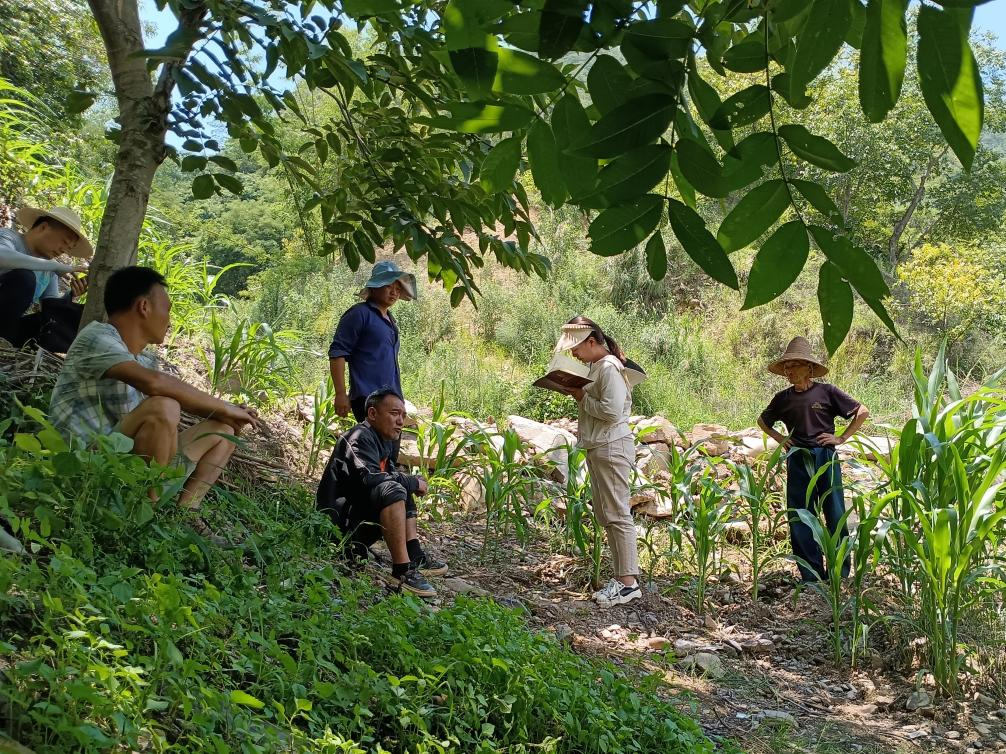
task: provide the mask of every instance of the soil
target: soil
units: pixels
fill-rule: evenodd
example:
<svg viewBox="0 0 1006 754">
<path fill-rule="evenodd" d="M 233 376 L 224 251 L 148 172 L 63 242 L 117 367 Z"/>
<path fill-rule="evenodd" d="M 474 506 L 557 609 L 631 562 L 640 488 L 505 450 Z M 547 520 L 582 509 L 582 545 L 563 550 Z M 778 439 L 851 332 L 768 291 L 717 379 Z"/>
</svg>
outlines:
<svg viewBox="0 0 1006 754">
<path fill-rule="evenodd" d="M 484 521 L 455 518 L 425 534 L 435 553 L 451 563 L 451 573 L 443 579 L 430 579 L 440 592 L 440 603 L 459 593 L 488 594 L 501 603 L 526 609 L 530 626 L 552 632 L 582 655 L 605 658 L 630 673 L 660 673 L 667 697 L 678 700 L 683 711 L 699 720 L 708 734 L 729 739 L 748 752 L 869 752 L 967 752 L 1006 751 L 1006 702 L 973 690 L 969 698 L 955 702 L 940 699 L 924 679 L 914 698 L 916 674 L 899 659 L 875 653 L 859 661 L 857 669 L 834 665 L 830 640 L 830 612 L 823 597 L 810 589 L 797 589 L 789 565 L 781 562 L 765 576 L 758 601 L 752 601 L 748 580 L 734 577 L 712 587 L 705 615 L 696 614 L 683 582 L 659 576 L 646 585 L 643 598 L 621 606 L 601 608 L 590 600 L 590 571 L 585 559 L 560 555 L 544 538 L 522 547 L 510 544 L 493 562 L 483 562 L 481 548 Z M 710 673 L 684 659 L 699 652 L 712 656 Z M 925 705 L 916 711 L 905 709 L 910 700 Z"/>
</svg>

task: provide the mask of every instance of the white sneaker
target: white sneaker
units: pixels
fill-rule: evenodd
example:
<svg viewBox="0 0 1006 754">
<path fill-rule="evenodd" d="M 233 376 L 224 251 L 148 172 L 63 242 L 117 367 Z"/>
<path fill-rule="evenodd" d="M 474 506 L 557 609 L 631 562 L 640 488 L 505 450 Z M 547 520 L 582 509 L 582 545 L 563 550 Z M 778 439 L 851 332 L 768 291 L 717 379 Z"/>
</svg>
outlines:
<svg viewBox="0 0 1006 754">
<path fill-rule="evenodd" d="M 634 600 L 642 597 L 642 593 L 641 588 L 638 582 L 631 586 L 627 586 L 616 580 L 612 579 L 603 589 L 594 594 L 594 598 L 598 605 L 607 607 L 617 605 L 625 604 Z"/>
</svg>

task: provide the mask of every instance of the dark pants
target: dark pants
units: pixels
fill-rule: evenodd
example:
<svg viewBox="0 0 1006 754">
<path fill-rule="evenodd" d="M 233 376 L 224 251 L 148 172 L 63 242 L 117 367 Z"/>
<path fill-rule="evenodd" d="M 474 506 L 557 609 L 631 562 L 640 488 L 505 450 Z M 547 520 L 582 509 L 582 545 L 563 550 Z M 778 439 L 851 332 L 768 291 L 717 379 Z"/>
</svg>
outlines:
<svg viewBox="0 0 1006 754">
<path fill-rule="evenodd" d="M 803 581 L 816 581 L 826 578 L 826 570 L 821 549 L 814 539 L 811 528 L 802 522 L 795 510 L 807 509 L 817 517 L 820 505 L 823 511 L 828 532 L 834 535 L 845 512 L 845 507 L 840 464 L 836 459 L 835 448 L 825 447 L 795 449 L 787 459 L 787 507 L 790 512 L 789 521 L 792 547 L 794 555 L 811 565 L 810 569 L 798 560 L 798 567 Z M 807 493 L 811 478 L 822 468 L 831 464 L 829 468 L 819 476 L 808 501 Z M 849 562 L 848 557 L 842 565 L 842 577 L 849 574 Z M 841 534 L 842 538 L 848 538 L 848 531 L 843 521 Z"/>
<path fill-rule="evenodd" d="M 323 501 L 319 494 L 318 508 L 328 514 L 336 526 L 346 538 L 347 545 L 345 552 L 351 559 L 366 559 L 368 548 L 384 536 L 380 523 L 380 514 L 383 509 L 397 500 L 391 500 L 388 492 L 379 488 L 372 495 L 370 500 L 350 500 L 340 497 L 332 501 Z M 418 511 L 412 494 L 407 492 L 405 499 L 405 518 L 417 518 Z"/>
<path fill-rule="evenodd" d="M 23 334 L 24 324 L 22 318 L 31 305 L 33 300 L 36 286 L 36 277 L 31 270 L 15 269 L 0 275 L 0 336 L 18 347 L 23 345 L 25 338 Z"/>
</svg>

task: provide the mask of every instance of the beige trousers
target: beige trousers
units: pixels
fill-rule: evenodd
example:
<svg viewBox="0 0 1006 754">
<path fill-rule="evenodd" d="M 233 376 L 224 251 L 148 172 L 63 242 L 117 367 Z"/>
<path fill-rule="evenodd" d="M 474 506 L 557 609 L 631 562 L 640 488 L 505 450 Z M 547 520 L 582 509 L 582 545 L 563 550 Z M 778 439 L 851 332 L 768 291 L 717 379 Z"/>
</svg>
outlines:
<svg viewBox="0 0 1006 754">
<path fill-rule="evenodd" d="M 635 461 L 635 447 L 633 437 L 628 436 L 586 451 L 586 462 L 590 477 L 594 515 L 598 522 L 605 530 L 612 556 L 615 577 L 639 575 L 639 569 L 635 526 L 629 506 L 629 483 L 630 473 Z"/>
</svg>

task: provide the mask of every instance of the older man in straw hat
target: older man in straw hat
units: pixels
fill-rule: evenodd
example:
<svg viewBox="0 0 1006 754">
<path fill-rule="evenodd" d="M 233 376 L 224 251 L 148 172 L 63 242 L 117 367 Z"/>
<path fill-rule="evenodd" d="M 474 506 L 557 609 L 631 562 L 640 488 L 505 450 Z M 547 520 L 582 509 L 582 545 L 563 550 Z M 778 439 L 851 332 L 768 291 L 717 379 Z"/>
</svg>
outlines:
<svg viewBox="0 0 1006 754">
<path fill-rule="evenodd" d="M 759 418 L 758 424 L 768 435 L 790 450 L 787 460 L 787 507 L 790 512 L 791 543 L 803 582 L 819 581 L 825 578 L 826 570 L 821 551 L 809 527 L 800 520 L 796 510 L 803 508 L 817 515 L 818 505 L 822 506 L 828 531 L 833 535 L 841 525 L 843 537 L 849 536 L 843 520 L 845 507 L 840 465 L 836 458 L 836 448 L 854 435 L 870 415 L 866 407 L 832 384 L 817 382 L 813 378 L 827 375 L 828 369 L 812 352 L 806 338 L 798 337 L 791 341 L 783 355 L 768 365 L 768 371 L 788 379 L 790 387 L 776 394 Z M 850 422 L 841 435 L 835 435 L 835 420 L 838 416 Z M 783 422 L 789 433 L 788 438 L 773 428 L 777 422 Z M 809 490 L 811 481 L 821 468 L 826 469 L 817 479 L 813 490 Z M 847 560 L 842 566 L 842 576 L 848 575 L 849 565 Z"/>
<path fill-rule="evenodd" d="M 398 326 L 389 309 L 399 300 L 413 301 L 417 296 L 416 277 L 400 269 L 394 261 L 387 260 L 375 263 L 370 277 L 359 294 L 363 301 L 351 306 L 341 317 L 329 350 L 330 367 L 336 394 L 335 407 L 339 416 L 347 416 L 351 410 L 356 420 L 361 423 L 367 416 L 365 401 L 370 394 L 382 388 L 392 388 L 399 397 L 403 397 L 398 357 L 400 343 Z M 347 361 L 349 365 L 349 391 L 347 395 L 345 372 Z"/>
<path fill-rule="evenodd" d="M 0 337 L 20 347 L 26 338 L 24 316 L 32 305 L 45 298 L 59 297 L 57 278 L 60 274 L 86 272 L 87 266 L 59 263 L 54 258 L 66 254 L 84 260 L 92 256 L 93 248 L 83 233 L 79 216 L 67 207 L 56 207 L 47 211 L 25 205 L 16 213 L 16 221 L 27 230 L 23 234 L 10 229 L 0 229 Z M 86 289 L 86 281 L 70 276 L 67 280 L 70 298 L 83 294 Z"/>
</svg>

